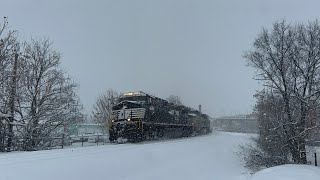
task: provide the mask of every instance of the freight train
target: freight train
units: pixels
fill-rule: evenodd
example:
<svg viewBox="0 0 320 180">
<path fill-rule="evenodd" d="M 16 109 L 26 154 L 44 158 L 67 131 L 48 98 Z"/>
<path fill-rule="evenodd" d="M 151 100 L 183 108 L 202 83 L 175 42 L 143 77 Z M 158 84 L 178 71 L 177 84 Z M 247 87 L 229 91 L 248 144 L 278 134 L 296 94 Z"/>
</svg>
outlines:
<svg viewBox="0 0 320 180">
<path fill-rule="evenodd" d="M 116 142 L 120 139 L 131 142 L 139 142 L 148 139 L 170 138 L 175 137 L 184 137 L 205 134 L 211 132 L 210 125 L 210 120 L 208 115 L 204 114 L 197 110 L 181 105 L 177 105 L 170 103 L 166 100 L 150 95 L 140 91 L 141 92 L 130 92 L 122 94 L 118 100 L 118 102 L 112 109 L 112 114 L 109 127 L 109 138 L 110 142 Z"/>
</svg>

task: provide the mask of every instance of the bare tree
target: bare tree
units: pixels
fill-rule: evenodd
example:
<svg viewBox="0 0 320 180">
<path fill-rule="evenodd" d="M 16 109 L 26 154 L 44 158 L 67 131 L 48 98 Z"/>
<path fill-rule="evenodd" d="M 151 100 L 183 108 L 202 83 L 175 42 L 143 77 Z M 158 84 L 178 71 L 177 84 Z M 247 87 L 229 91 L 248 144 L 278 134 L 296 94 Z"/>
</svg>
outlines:
<svg viewBox="0 0 320 180">
<path fill-rule="evenodd" d="M 281 124 L 285 123 L 284 114 L 283 116 L 284 108 L 284 104 L 282 99 L 280 95 L 269 90 L 266 88 L 255 95 L 257 102 L 254 109 L 254 113 L 258 120 L 259 136 L 258 138 L 253 138 L 253 141 L 257 144 L 253 145 L 241 146 L 242 150 L 241 154 L 245 161 L 245 166 L 254 172 L 259 170 L 262 168 L 289 163 L 288 154 L 291 152 L 287 144 L 283 127 Z"/>
<path fill-rule="evenodd" d="M 9 93 L 8 89 L 10 89 L 10 79 L 12 72 L 14 61 L 14 57 L 16 53 L 17 41 L 17 36 L 16 31 L 9 30 L 8 27 L 8 21 L 7 17 L 4 17 L 3 23 L 0 23 L 0 79 L 1 77 L 0 86 L 0 102 L 1 107 L 0 109 L 2 112 L 7 111 L 6 104 L 8 100 Z"/>
<path fill-rule="evenodd" d="M 8 27 L 8 19 L 5 17 L 2 23 L 0 21 L 0 112 L 1 116 L 0 120 L 0 151 L 20 149 L 29 150 L 42 149 L 51 146 L 53 137 L 60 137 L 68 133 L 68 126 L 73 123 L 83 120 L 84 117 L 81 112 L 82 106 L 76 93 L 77 89 L 77 85 L 62 70 L 59 64 L 61 57 L 60 53 L 52 49 L 52 42 L 47 39 L 32 39 L 31 42 L 19 43 L 16 31 L 11 31 Z M 20 146 L 23 139 L 24 147 Z"/>
<path fill-rule="evenodd" d="M 1 76 L 0 83 L 0 113 L 10 114 L 10 118 L 6 118 L 6 121 L 2 121 L 0 126 L 1 138 L 1 151 L 5 150 L 10 151 L 11 149 L 13 134 L 13 128 L 15 109 L 16 90 L 17 78 L 18 58 L 17 60 L 18 52 L 18 43 L 16 33 L 16 31 L 12 31 L 8 29 L 8 18 L 4 17 L 3 23 L 0 24 L 0 78 Z"/>
<path fill-rule="evenodd" d="M 59 65 L 61 54 L 52 49 L 52 43 L 49 39 L 36 40 L 32 39 L 30 43 L 28 42 L 23 44 L 23 51 L 21 60 L 23 77 L 21 77 L 21 88 L 19 88 L 21 94 L 18 100 L 18 107 L 16 110 L 20 116 L 18 122 L 24 127 L 20 129 L 21 138 L 23 136 L 25 143 L 25 150 L 41 149 L 45 147 L 51 136 L 65 133 L 64 129 L 67 125 L 80 119 L 81 115 L 80 111 L 82 106 L 80 104 L 76 92 L 77 85 L 73 82 L 71 78 L 65 77 L 65 73 L 61 69 Z"/>
<path fill-rule="evenodd" d="M 167 99 L 168 102 L 173 104 L 176 105 L 182 105 L 182 102 L 180 97 L 175 95 L 170 95 Z"/>
<path fill-rule="evenodd" d="M 119 97 L 119 93 L 114 90 L 110 89 L 108 89 L 105 93 L 101 95 L 97 98 L 96 102 L 93 107 L 93 111 L 92 113 L 94 121 L 105 126 L 107 129 L 109 126 L 109 125 L 111 118 L 112 111 L 112 107 L 116 104 Z"/>
<path fill-rule="evenodd" d="M 313 113 L 318 101 L 320 90 L 319 86 L 320 48 L 320 27 L 318 21 L 311 22 L 307 25 L 302 24 L 294 25 L 288 24 L 284 21 L 274 23 L 273 28 L 270 32 L 264 28 L 254 43 L 254 49 L 245 53 L 244 57 L 248 60 L 249 66 L 253 67 L 256 71 L 257 79 L 265 82 L 264 85 L 271 89 L 275 93 L 279 94 L 283 103 L 283 117 L 277 128 L 282 129 L 283 131 L 286 144 L 285 145 L 289 147 L 292 158 L 295 163 L 307 163 L 306 157 L 305 140 L 310 130 L 315 127 L 307 127 L 308 122 L 312 121 L 315 117 Z"/>
</svg>

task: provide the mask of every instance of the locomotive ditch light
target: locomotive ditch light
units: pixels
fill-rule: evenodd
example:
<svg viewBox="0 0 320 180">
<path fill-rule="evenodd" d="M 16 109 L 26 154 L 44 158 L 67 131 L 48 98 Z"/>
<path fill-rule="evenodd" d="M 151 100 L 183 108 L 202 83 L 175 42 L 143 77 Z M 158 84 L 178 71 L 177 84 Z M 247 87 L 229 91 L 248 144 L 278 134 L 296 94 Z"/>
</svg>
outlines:
<svg viewBox="0 0 320 180">
<path fill-rule="evenodd" d="M 131 119 L 129 118 L 126 120 L 131 121 Z"/>
</svg>

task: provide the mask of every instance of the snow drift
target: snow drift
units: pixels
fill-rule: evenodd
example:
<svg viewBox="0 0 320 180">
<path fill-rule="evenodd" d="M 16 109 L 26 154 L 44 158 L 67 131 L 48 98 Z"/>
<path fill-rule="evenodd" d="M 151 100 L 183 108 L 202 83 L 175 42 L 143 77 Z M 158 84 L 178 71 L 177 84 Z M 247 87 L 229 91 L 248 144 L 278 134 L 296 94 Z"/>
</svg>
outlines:
<svg viewBox="0 0 320 180">
<path fill-rule="evenodd" d="M 259 172 L 258 172 L 252 176 L 251 180 L 319 180 L 320 178 L 320 168 L 318 167 L 307 165 L 295 165 L 289 164 L 291 165 L 285 165 L 277 166 L 265 169 Z"/>
</svg>

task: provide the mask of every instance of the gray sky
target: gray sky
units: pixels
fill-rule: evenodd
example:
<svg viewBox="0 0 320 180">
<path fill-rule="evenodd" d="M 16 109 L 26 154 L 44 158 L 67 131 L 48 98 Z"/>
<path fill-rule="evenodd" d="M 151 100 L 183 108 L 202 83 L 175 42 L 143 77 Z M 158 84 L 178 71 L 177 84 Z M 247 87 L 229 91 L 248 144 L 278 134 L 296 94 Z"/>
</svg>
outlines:
<svg viewBox="0 0 320 180">
<path fill-rule="evenodd" d="M 218 1 L 210 0 L 103 0 L 99 1 L 61 0 L 46 1 L 42 0 L 0 0 L 0 16 L 8 16 L 11 27 L 19 31 L 21 38 L 26 39 L 32 37 L 50 37 L 54 42 L 55 48 L 63 54 L 62 66 L 80 85 L 79 94 L 87 112 L 91 112 L 92 106 L 97 96 L 110 87 L 118 91 L 130 91 L 141 90 L 163 98 L 173 94 L 181 97 L 185 105 L 196 108 L 198 104 L 202 104 L 204 112 L 212 116 L 218 116 L 251 112 L 255 101 L 253 95 L 260 86 L 253 78 L 253 70 L 245 66 L 246 62 L 242 57 L 243 51 L 251 48 L 254 39 L 263 27 L 270 27 L 274 21 L 285 18 L 290 22 L 306 22 L 320 16 L 319 1 L 277 0 L 222 0 Z"/>
</svg>

